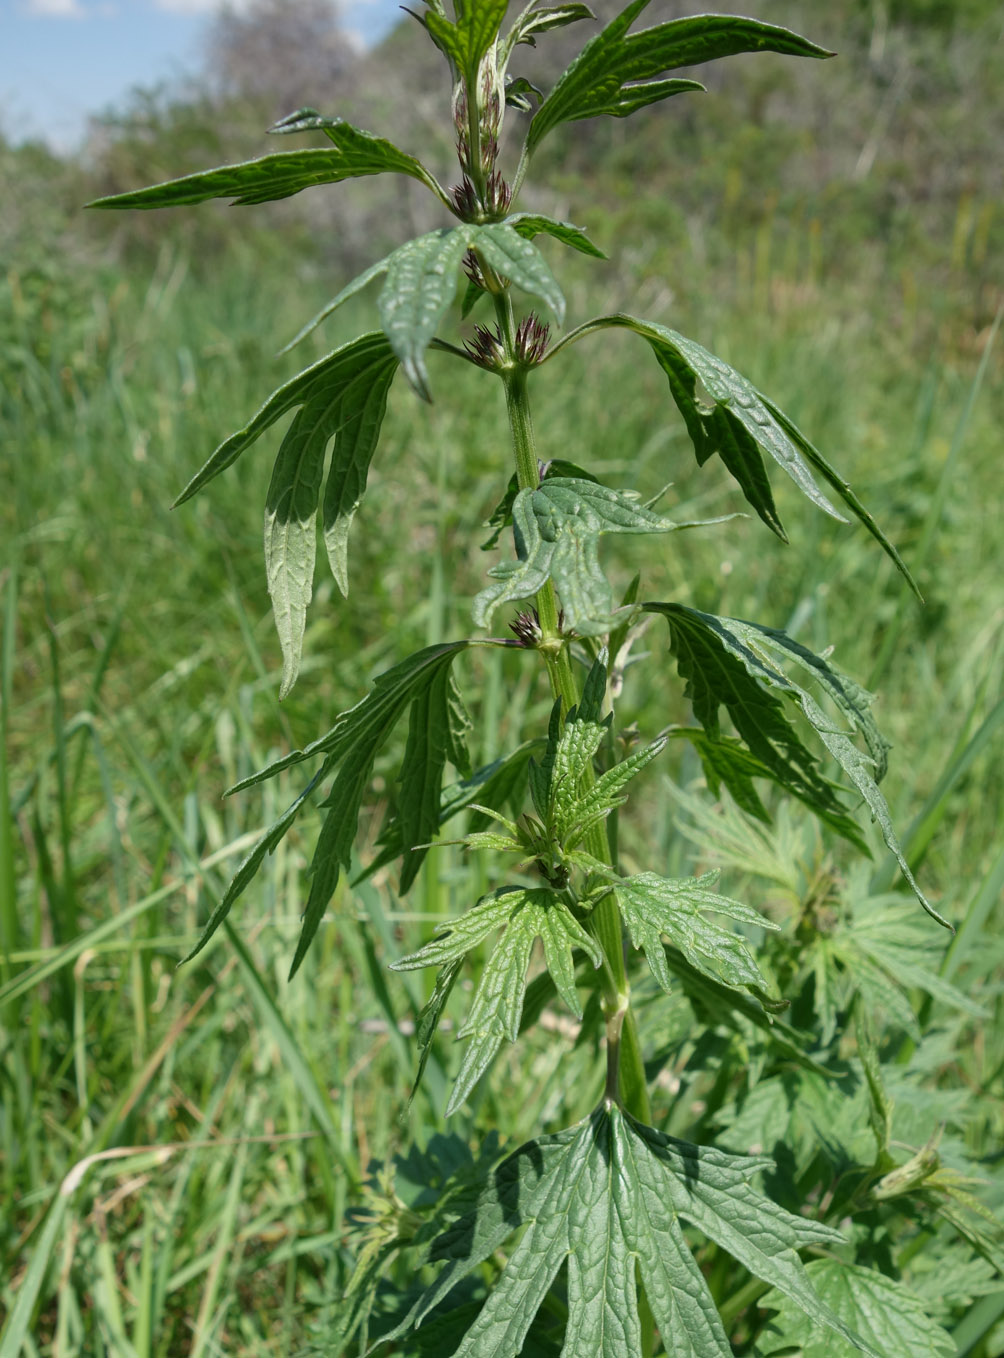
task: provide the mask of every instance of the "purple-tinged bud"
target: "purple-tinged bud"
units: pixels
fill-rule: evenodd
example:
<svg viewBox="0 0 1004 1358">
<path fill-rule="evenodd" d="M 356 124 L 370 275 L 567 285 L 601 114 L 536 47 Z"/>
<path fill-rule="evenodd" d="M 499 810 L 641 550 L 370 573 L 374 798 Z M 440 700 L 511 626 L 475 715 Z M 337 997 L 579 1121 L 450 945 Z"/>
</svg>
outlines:
<svg viewBox="0 0 1004 1358">
<path fill-rule="evenodd" d="M 490 371 L 496 371 L 505 363 L 505 352 L 501 335 L 498 329 L 479 325 L 475 327 L 472 338 L 464 341 L 465 347 L 472 360 L 480 366 Z"/>
<path fill-rule="evenodd" d="M 473 185 L 465 174 L 460 185 L 454 186 L 449 192 L 456 211 L 461 218 L 469 221 L 477 218 L 479 205 L 476 192 Z"/>
<path fill-rule="evenodd" d="M 545 354 L 549 335 L 549 327 L 538 318 L 532 311 L 519 323 L 515 338 L 515 355 L 519 363 L 526 365 L 534 365 L 540 362 Z"/>
</svg>

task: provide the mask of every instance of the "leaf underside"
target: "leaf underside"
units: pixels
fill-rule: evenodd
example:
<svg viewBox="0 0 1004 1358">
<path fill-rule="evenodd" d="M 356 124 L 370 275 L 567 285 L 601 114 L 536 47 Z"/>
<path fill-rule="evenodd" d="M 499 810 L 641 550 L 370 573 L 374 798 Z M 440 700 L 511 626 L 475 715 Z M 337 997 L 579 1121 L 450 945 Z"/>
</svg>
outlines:
<svg viewBox="0 0 1004 1358">
<path fill-rule="evenodd" d="M 814 1322 L 830 1327 L 874 1358 L 882 1357 L 817 1298 L 796 1251 L 807 1246 L 833 1246 L 841 1236 L 820 1223 L 788 1213 L 750 1186 L 751 1177 L 774 1164 L 765 1157 L 743 1157 L 674 1140 L 638 1123 L 615 1106 L 602 1108 L 576 1127 L 525 1144 L 497 1168 L 470 1210 L 433 1243 L 431 1257 L 445 1262 L 441 1272 L 387 1341 L 418 1325 L 453 1288 L 501 1247 L 518 1228 L 523 1231 L 492 1291 L 454 1353 L 454 1358 L 516 1358 L 546 1295 L 563 1267 L 567 1267 L 567 1321 L 561 1358 L 642 1358 L 636 1272 L 639 1276 L 667 1352 L 673 1358 L 730 1358 L 732 1351 L 713 1300 L 682 1229 L 686 1221 L 801 1308 Z"/>
<path fill-rule="evenodd" d="M 515 495 L 511 510 L 517 561 L 498 564 L 488 572 L 495 582 L 477 595 L 472 612 L 478 626 L 486 626 L 498 605 L 531 597 L 551 578 L 558 591 L 568 626 L 581 635 L 598 635 L 612 626 L 613 600 L 611 588 L 598 563 L 598 537 L 608 533 L 663 533 L 682 526 L 641 506 L 633 497 L 584 480 L 557 477 L 544 480 L 537 489 L 526 489 Z"/>
</svg>

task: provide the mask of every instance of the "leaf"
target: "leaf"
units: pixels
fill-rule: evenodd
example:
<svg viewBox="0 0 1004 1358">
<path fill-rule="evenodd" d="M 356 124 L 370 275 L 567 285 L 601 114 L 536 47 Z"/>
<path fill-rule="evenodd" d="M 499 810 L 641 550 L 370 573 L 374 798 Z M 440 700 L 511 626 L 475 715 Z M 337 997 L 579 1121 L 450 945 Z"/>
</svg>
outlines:
<svg viewBox="0 0 1004 1358">
<path fill-rule="evenodd" d="M 536 46 L 536 35 L 585 19 L 595 19 L 595 14 L 584 3 L 569 3 L 540 9 L 528 6 L 515 22 L 506 37 L 503 49 L 503 60 L 507 62 L 511 52 L 517 45 L 524 44 Z"/>
<path fill-rule="evenodd" d="M 525 151 L 531 155 L 546 133 L 563 122 L 607 114 L 621 117 L 646 103 L 701 86 L 691 81 L 653 81 L 663 72 L 742 52 L 767 50 L 789 55 L 824 57 L 832 54 L 785 29 L 736 16 L 705 15 L 675 20 L 629 35 L 628 30 L 650 0 L 636 0 L 591 40 L 561 76 L 530 124 Z"/>
<path fill-rule="evenodd" d="M 416 1036 L 419 1047 L 419 1059 L 409 1098 L 409 1104 L 413 1101 L 422 1079 L 432 1048 L 432 1042 L 463 961 L 462 956 L 443 967 L 436 979 L 433 994 L 420 1012 L 416 1026 Z"/>
<path fill-rule="evenodd" d="M 365 488 L 369 466 L 378 441 L 388 390 L 398 366 L 383 335 L 364 335 L 309 367 L 275 392 L 250 422 L 220 445 L 175 502 L 184 503 L 240 457 L 273 423 L 294 408 L 300 406 L 284 437 L 276 459 L 266 501 L 264 529 L 264 546 L 267 580 L 284 660 L 280 698 L 287 696 L 299 670 L 306 612 L 312 594 L 316 535 L 315 523 L 326 448 L 333 437 L 334 446 L 324 499 L 325 539 L 333 572 L 344 595 L 347 591 L 347 536 L 351 521 Z"/>
<path fill-rule="evenodd" d="M 695 342 L 665 327 L 617 314 L 588 323 L 577 334 L 608 327 L 625 327 L 647 340 L 669 381 L 671 393 L 686 423 L 700 466 L 717 452 L 759 516 L 783 541 L 788 541 L 777 512 L 763 459 L 765 453 L 790 476 L 805 496 L 837 521 L 847 522 L 818 487 L 811 470 L 816 469 L 893 561 L 917 594 L 917 587 L 899 554 L 849 486 L 785 414 L 739 373 Z"/>
<path fill-rule="evenodd" d="M 311 407 L 313 412 L 308 420 L 316 420 L 318 412 L 344 398 L 346 392 L 380 380 L 380 374 L 389 368 L 393 372 L 394 362 L 385 337 L 377 331 L 362 336 L 314 363 L 275 391 L 248 423 L 221 444 L 175 500 L 175 508 L 190 499 L 210 481 L 230 466 L 269 428 L 280 418 L 298 406 Z"/>
<path fill-rule="evenodd" d="M 464 734 L 470 726 L 450 668 L 442 666 L 411 702 L 409 737 L 402 765 L 398 815 L 403 855 L 400 888 L 402 895 L 409 889 L 439 828 L 440 799 L 444 767 L 448 758 L 462 772 L 471 772 Z"/>
<path fill-rule="evenodd" d="M 442 317 L 454 299 L 457 285 L 457 271 L 468 248 L 468 232 L 443 228 L 426 234 L 398 248 L 386 261 L 387 280 L 378 300 L 382 326 L 411 386 L 425 400 L 431 400 L 423 355 Z"/>
<path fill-rule="evenodd" d="M 521 800 L 527 777 L 527 764 L 532 754 L 544 744 L 543 740 L 535 739 L 523 743 L 512 752 L 475 771 L 471 776 L 446 788 L 441 794 L 438 823 L 440 828 L 450 819 L 475 803 L 500 812 L 515 800 Z M 403 853 L 400 819 L 395 813 L 383 827 L 378 842 L 382 850 L 369 866 L 354 879 L 354 884 L 362 881 Z M 479 810 L 471 817 L 470 828 L 473 833 L 490 823 L 489 817 Z"/>
<path fill-rule="evenodd" d="M 878 1272 L 829 1258 L 810 1261 L 805 1270 L 817 1295 L 835 1316 L 851 1327 L 884 1358 L 935 1358 L 956 1353 L 953 1338 L 927 1315 L 921 1302 L 901 1283 Z M 798 1348 L 803 1358 L 853 1358 L 856 1346 L 820 1327 L 775 1290 L 760 1299 L 758 1306 L 778 1312 L 758 1338 L 758 1346 L 766 1358 Z"/>
<path fill-rule="evenodd" d="M 663 938 L 679 950 L 694 969 L 731 988 L 743 987 L 760 997 L 769 996 L 772 986 L 760 971 L 744 938 L 738 934 L 706 920 L 702 911 L 726 916 L 752 927 L 770 930 L 779 927 L 749 907 L 710 890 L 718 875 L 712 871 L 699 878 L 669 879 L 648 872 L 624 879 L 610 869 L 596 874 L 612 884 L 634 948 L 642 948 L 660 985 L 667 992 L 672 989 Z"/>
<path fill-rule="evenodd" d="M 712 1297 L 685 1236 L 683 1223 L 688 1221 L 761 1280 L 770 1283 L 817 1321 L 855 1342 L 855 1333 L 816 1296 L 797 1252 L 801 1247 L 839 1244 L 840 1235 L 820 1223 L 788 1213 L 750 1186 L 749 1179 L 774 1164 L 764 1157 L 741 1157 L 675 1140 L 639 1124 L 615 1106 L 604 1106 L 577 1127 L 527 1143 L 502 1163 L 487 1182 L 471 1211 L 443 1234 L 431 1251 L 446 1264 L 403 1322 L 383 1338 L 392 1340 L 418 1324 L 449 1291 L 496 1252 L 517 1228 L 523 1231 L 490 1295 L 453 1358 L 515 1358 L 551 1285 L 566 1262 L 568 1318 L 561 1358 L 642 1358 L 637 1273 L 668 1352 L 680 1358 L 729 1358 L 732 1352 Z M 862 1341 L 862 1351 L 881 1358 L 878 1350 Z"/>
<path fill-rule="evenodd" d="M 541 937 L 546 964 L 559 994 L 577 1017 L 581 1017 L 571 954 L 574 947 L 583 950 L 598 968 L 603 958 L 597 943 L 583 930 L 560 897 L 546 888 L 505 887 L 484 897 L 470 910 L 451 922 L 419 951 L 393 962 L 393 970 L 412 970 L 431 965 L 451 966 L 499 928 L 504 930 L 484 968 L 466 1020 L 457 1036 L 469 1039 L 447 1110 L 448 1117 L 464 1102 L 493 1059 L 504 1039 L 514 1043 L 518 1036 L 529 963 L 535 938 Z"/>
<path fill-rule="evenodd" d="M 876 781 L 884 771 L 886 745 L 868 711 L 871 696 L 829 664 L 778 630 L 737 619 L 719 618 L 677 605 L 645 604 L 645 610 L 664 614 L 669 622 L 682 678 L 686 678 L 694 709 L 709 735 L 718 735 L 717 707 L 725 704 L 740 734 L 753 753 L 772 769 L 776 780 L 847 837 L 831 794 L 814 771 L 812 762 L 769 689 L 777 689 L 796 702 L 821 740 L 870 809 L 885 842 L 921 905 L 933 919 L 950 929 L 951 925 L 931 906 L 917 884 L 895 836 L 889 809 Z M 811 674 L 834 703 L 847 726 L 834 722 L 820 707 L 812 695 L 778 667 L 779 660 L 788 660 Z M 852 734 L 863 737 L 867 753 L 854 744 Z"/>
<path fill-rule="evenodd" d="M 348 535 L 355 514 L 366 488 L 369 470 L 386 410 L 388 393 L 397 369 L 396 360 L 388 353 L 382 362 L 348 380 L 341 391 L 333 452 L 325 486 L 322 510 L 323 535 L 329 564 L 343 597 L 348 595 Z"/>
<path fill-rule="evenodd" d="M 257 874 L 266 856 L 272 853 L 290 828 L 310 793 L 324 777 L 327 771 L 326 765 L 322 767 L 300 794 L 262 836 L 239 866 L 194 947 L 182 960 L 182 964 L 190 961 L 202 951 L 227 917 L 233 905 Z"/>
<path fill-rule="evenodd" d="M 726 787 L 740 809 L 764 823 L 770 824 L 771 818 L 754 786 L 753 778 L 773 779 L 770 768 L 735 739 L 721 735 L 711 739 L 703 728 L 677 727 L 667 731 L 667 738 L 687 739 L 694 747 L 700 759 L 709 791 L 713 797 L 718 797 L 722 784 Z"/>
<path fill-rule="evenodd" d="M 326 445 L 331 431 L 322 414 L 317 421 L 305 420 L 301 409 L 288 432 L 276 460 L 266 499 L 264 522 L 264 552 L 269 592 L 283 656 L 283 672 L 279 695 L 281 700 L 288 694 L 298 675 L 304 634 L 307 607 L 311 599 L 316 547 L 315 525 Z"/>
<path fill-rule="evenodd" d="M 290 117 L 298 122 L 277 124 L 272 130 L 279 132 L 308 130 L 308 126 L 321 128 L 334 144 L 334 149 L 304 149 L 274 154 L 241 163 L 212 169 L 138 190 L 96 199 L 87 206 L 102 208 L 155 208 L 196 204 L 216 198 L 231 198 L 235 205 L 250 205 L 289 197 L 309 187 L 388 172 L 403 174 L 426 184 L 443 202 L 447 200 L 439 184 L 420 162 L 387 141 L 339 119 L 326 119 L 308 109 Z"/>
<path fill-rule="evenodd" d="M 501 501 L 496 505 L 484 526 L 495 530 L 491 537 L 483 544 L 481 549 L 487 551 L 495 546 L 501 534 L 502 529 L 512 523 L 512 507 L 519 490 L 518 477 L 514 472 L 508 484 L 506 492 Z M 556 477 L 585 480 L 600 484 L 592 474 L 573 463 L 560 459 L 553 459 L 544 465 L 542 480 L 552 479 Z"/>
<path fill-rule="evenodd" d="M 592 787 L 565 807 L 557 807 L 556 829 L 566 848 L 572 850 L 581 841 L 590 827 L 626 801 L 620 792 L 643 768 L 665 748 L 666 738 L 659 738 L 650 744 L 634 752 L 600 776 Z"/>
<path fill-rule="evenodd" d="M 447 678 L 454 657 L 471 643 L 463 641 L 427 647 L 376 678 L 371 692 L 355 707 L 339 715 L 330 731 L 303 749 L 294 751 L 231 788 L 230 793 L 244 790 L 320 753 L 327 757 L 307 789 L 266 834 L 239 869 L 191 956 L 200 950 L 223 921 L 235 901 L 255 875 L 264 858 L 286 833 L 309 791 L 322 779 L 335 772 L 335 782 L 322 805 L 327 809 L 311 865 L 311 887 L 290 975 L 295 975 L 338 883 L 341 868 L 348 869 L 362 803 L 376 756 L 406 708 L 417 703 L 421 713 L 429 710 L 424 706 L 429 687 L 446 683 L 445 703 L 455 703 Z M 430 739 L 428 750 L 419 750 L 425 793 L 438 803 L 439 791 L 435 778 L 443 773 L 437 750 Z M 446 721 L 456 721 L 447 711 Z M 404 843 L 405 853 L 413 846 Z M 457 741 L 458 732 L 448 739 Z"/>
<path fill-rule="evenodd" d="M 476 74 L 479 64 L 494 42 L 508 7 L 508 0 L 456 0 L 456 24 L 452 23 L 436 11 L 423 14 L 423 22 L 436 43 L 455 63 L 460 73 L 470 78 Z"/>
<path fill-rule="evenodd" d="M 669 623 L 672 650 L 696 716 L 705 730 L 708 745 L 718 745 L 722 738 L 718 712 L 724 705 L 742 741 L 772 780 L 811 809 L 825 823 L 863 849 L 864 844 L 857 826 L 846 814 L 831 785 L 820 774 L 815 756 L 806 748 L 786 716 L 780 699 L 771 692 L 759 672 L 751 675 L 741 656 L 734 655 L 705 616 L 678 604 L 644 604 L 645 611 L 660 613 Z"/>
<path fill-rule="evenodd" d="M 578 479 L 555 478 L 544 481 L 538 488 L 520 491 L 515 497 L 512 510 L 517 562 L 497 565 L 488 574 L 499 583 L 488 586 L 475 598 L 473 612 L 477 625 L 486 627 L 497 606 L 534 595 L 550 577 L 559 593 L 567 625 L 582 635 L 599 635 L 611 626 L 612 591 L 598 563 L 598 538 L 605 533 L 659 533 L 683 527 L 642 507 L 629 495 Z"/>
<path fill-rule="evenodd" d="M 504 276 L 528 293 L 541 299 L 553 312 L 559 326 L 563 324 L 565 309 L 564 297 L 546 261 L 529 237 L 508 222 L 483 225 L 469 236 L 470 243 L 495 271 Z"/>
<path fill-rule="evenodd" d="M 545 260 L 533 244 L 504 222 L 484 225 L 465 223 L 455 228 L 440 228 L 407 242 L 366 270 L 338 293 L 298 334 L 287 348 L 293 347 L 340 306 L 380 274 L 387 276 L 377 301 L 385 336 L 413 388 L 423 399 L 430 400 L 424 355 L 439 323 L 456 296 L 458 269 L 468 249 L 478 249 L 492 266 L 503 271 L 510 280 L 550 306 L 560 321 L 564 312 L 564 299 Z"/>
<path fill-rule="evenodd" d="M 901 850 L 893 828 L 890 813 L 877 781 L 884 771 L 886 744 L 876 729 L 868 711 L 870 695 L 826 662 L 778 630 L 740 620 L 717 618 L 702 614 L 703 625 L 716 634 L 727 653 L 741 662 L 749 675 L 764 685 L 781 689 L 797 702 L 811 726 L 865 802 L 879 826 L 885 842 L 921 905 L 929 915 L 947 928 L 952 926 L 932 907 L 920 889 Z M 808 670 L 835 704 L 848 726 L 843 728 L 826 715 L 809 692 L 776 667 L 779 659 L 793 661 L 804 670 Z M 859 733 L 865 741 L 867 753 L 861 751 L 850 736 Z"/>
<path fill-rule="evenodd" d="M 526 239 L 531 239 L 539 234 L 545 234 L 582 253 L 595 258 L 606 259 L 606 255 L 588 239 L 583 229 L 566 222 L 558 221 L 545 215 L 529 213 L 513 214 L 506 218 L 505 223 Z"/>
</svg>

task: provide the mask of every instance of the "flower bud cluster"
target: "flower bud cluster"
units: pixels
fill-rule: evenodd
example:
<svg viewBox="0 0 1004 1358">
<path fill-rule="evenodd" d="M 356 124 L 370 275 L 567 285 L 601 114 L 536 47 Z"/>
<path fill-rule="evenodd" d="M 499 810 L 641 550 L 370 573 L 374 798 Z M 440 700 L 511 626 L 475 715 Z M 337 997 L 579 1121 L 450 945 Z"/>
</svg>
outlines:
<svg viewBox="0 0 1004 1358">
<path fill-rule="evenodd" d="M 472 151 L 469 101 L 470 93 L 464 81 L 457 82 L 453 99 L 453 113 L 457 152 L 462 174 L 461 184 L 452 190 L 452 198 L 459 215 L 468 219 L 482 213 L 491 216 L 502 216 L 508 209 L 512 196 L 511 189 L 498 169 L 499 139 L 505 107 L 504 89 L 496 62 L 496 53 L 493 47 L 482 60 L 477 81 L 477 157 Z M 475 182 L 485 184 L 483 201 L 479 201 L 474 186 Z"/>
</svg>

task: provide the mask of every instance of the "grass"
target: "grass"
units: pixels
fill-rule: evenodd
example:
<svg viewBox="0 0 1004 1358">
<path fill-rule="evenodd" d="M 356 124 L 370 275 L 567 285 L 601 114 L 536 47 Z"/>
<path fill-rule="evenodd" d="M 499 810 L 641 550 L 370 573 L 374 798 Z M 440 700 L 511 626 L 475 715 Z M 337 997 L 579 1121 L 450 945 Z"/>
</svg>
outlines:
<svg viewBox="0 0 1004 1358">
<path fill-rule="evenodd" d="M 4 287 L 2 438 L 17 454 L 3 507 L 0 816 L 0 1089 L 0 1358 L 26 1354 L 289 1354 L 303 1345 L 325 1300 L 345 1284 L 351 1252 L 342 1219 L 376 1158 L 439 1134 L 450 1051 L 443 1045 L 402 1128 L 414 1049 L 407 1031 L 425 997 L 426 978 L 386 973 L 385 963 L 479 891 L 452 848 L 433 853 L 411 901 L 399 902 L 388 874 L 353 892 L 342 884 L 320 939 L 292 986 L 284 981 L 301 910 L 310 823 L 284 841 L 211 947 L 177 971 L 236 861 L 300 787 L 294 775 L 224 803 L 220 790 L 321 729 L 397 656 L 462 628 L 485 567 L 477 530 L 504 485 L 496 411 L 487 414 L 475 374 L 432 368 L 441 401 L 428 410 L 395 387 L 385 439 L 354 532 L 351 598 L 341 602 L 320 563 L 301 680 L 281 710 L 276 699 L 279 658 L 267 605 L 257 533 L 271 459 L 261 446 L 191 505 L 171 514 L 170 500 L 213 446 L 292 368 L 271 356 L 333 279 L 295 289 L 238 248 L 207 285 L 181 253 L 164 252 L 153 267 L 78 273 L 16 261 Z M 938 1056 L 929 1076 L 1000 1096 L 1004 1067 L 999 980 L 1001 857 L 1000 673 L 1004 645 L 997 451 L 1004 401 L 997 330 L 973 320 L 963 267 L 923 304 L 895 268 L 863 280 L 820 259 L 810 219 L 742 232 L 724 273 L 709 273 L 706 243 L 677 241 L 671 269 L 687 282 L 680 298 L 653 284 L 670 265 L 654 239 L 627 305 L 694 336 L 745 371 L 819 441 L 906 554 L 928 600 L 922 612 L 864 534 L 822 521 L 781 486 L 778 499 L 794 545 L 786 549 L 753 520 L 738 520 L 659 554 L 624 548 L 613 571 L 622 584 L 644 563 L 647 593 L 783 624 L 818 651 L 832 644 L 844 670 L 881 681 L 880 721 L 896 746 L 887 795 L 930 896 L 960 926 L 942 970 L 994 1008 L 995 1021 Z M 537 430 L 542 453 L 581 461 L 616 486 L 635 479 L 683 517 L 743 508 L 724 473 L 696 469 L 660 372 L 625 335 L 580 346 L 538 379 Z M 496 1077 L 449 1129 L 467 1141 L 499 1122 L 513 1138 L 587 1110 L 596 1094 L 592 1047 L 537 1039 L 500 1058 Z M 485 720 L 477 761 L 490 760 L 548 707 L 511 656 L 494 656 L 469 671 L 468 689 Z M 628 854 L 641 842 L 684 870 L 694 858 L 654 777 L 622 824 Z M 669 662 L 630 674 L 624 703 L 648 732 L 685 715 Z M 588 283 L 574 260 L 570 299 L 578 316 L 625 305 L 611 282 Z M 959 1353 L 989 1356 L 1000 1308 L 992 1295 L 959 1336 Z M 985 1100 L 960 1129 L 989 1156 L 1004 1128 Z M 378 766 L 373 810 L 387 802 L 390 760 Z M 684 784 L 696 771 L 681 752 L 668 772 Z M 878 853 L 873 885 L 885 891 L 895 878 Z M 357 312 L 324 339 L 352 332 Z"/>
</svg>

